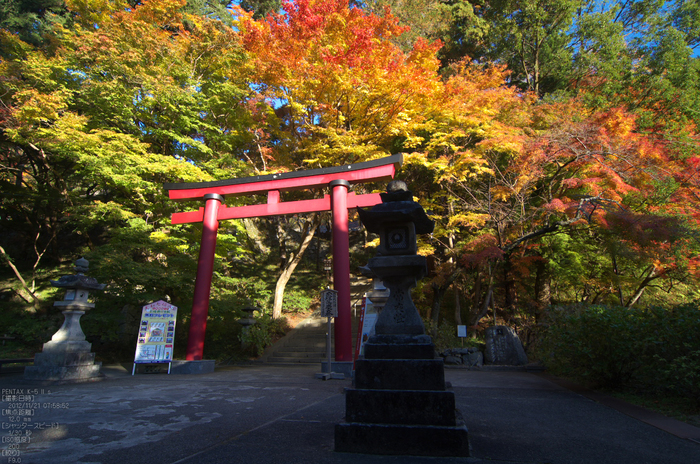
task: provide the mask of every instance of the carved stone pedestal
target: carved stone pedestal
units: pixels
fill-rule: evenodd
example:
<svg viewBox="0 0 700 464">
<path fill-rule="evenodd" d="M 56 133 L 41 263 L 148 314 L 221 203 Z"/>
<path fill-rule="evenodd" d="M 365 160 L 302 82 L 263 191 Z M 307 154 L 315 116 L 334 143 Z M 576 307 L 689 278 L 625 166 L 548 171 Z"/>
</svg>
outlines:
<svg viewBox="0 0 700 464">
<path fill-rule="evenodd" d="M 79 321 L 86 311 L 70 310 L 63 311 L 65 318 L 62 326 L 49 342 L 44 344 L 42 352 L 35 355 L 34 365 L 25 368 L 24 379 L 31 380 L 59 381 L 66 380 L 84 380 L 96 378 L 100 375 L 101 362 L 95 362 L 95 353 L 91 353 L 91 344 L 86 340 Z"/>
<path fill-rule="evenodd" d="M 445 389 L 443 359 L 435 359 L 434 347 L 410 295 L 410 291 L 427 270 L 425 257 L 417 255 L 416 234 L 432 233 L 434 225 L 420 205 L 412 200 L 412 195 L 403 181 L 391 181 L 382 197 L 383 203 L 374 207 L 369 211 L 359 211 L 362 222 L 368 231 L 379 234 L 380 242 L 376 256 L 369 260 L 367 267 L 371 276 L 379 278 L 389 290 L 389 295 L 375 325 L 375 333 L 365 345 L 364 357 L 356 361 L 355 388 L 346 390 L 346 421 L 335 426 L 335 450 L 341 452 L 389 455 L 449 456 L 469 456 L 468 430 L 455 406 L 454 393 Z"/>
</svg>

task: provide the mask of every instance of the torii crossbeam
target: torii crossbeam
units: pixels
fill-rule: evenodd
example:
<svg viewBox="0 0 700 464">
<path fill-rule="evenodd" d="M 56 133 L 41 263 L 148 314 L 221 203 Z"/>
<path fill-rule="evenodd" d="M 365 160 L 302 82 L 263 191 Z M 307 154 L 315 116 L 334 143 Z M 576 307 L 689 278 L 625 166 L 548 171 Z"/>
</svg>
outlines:
<svg viewBox="0 0 700 464">
<path fill-rule="evenodd" d="M 220 220 L 325 211 L 332 211 L 333 261 L 334 288 L 338 291 L 338 315 L 335 326 L 335 361 L 340 362 L 352 362 L 352 346 L 350 302 L 348 208 L 369 207 L 381 203 L 380 194 L 357 195 L 347 190 L 351 184 L 392 179 L 404 159 L 400 154 L 376 160 L 342 166 L 252 177 L 197 183 L 164 183 L 170 199 L 178 201 L 202 199 L 206 206 L 195 211 L 173 213 L 171 220 L 172 224 L 203 222 L 203 228 L 186 356 L 187 360 L 202 360 L 218 226 Z M 320 199 L 280 202 L 280 193 L 293 190 L 322 188 L 327 186 L 331 187 L 331 194 Z M 228 207 L 222 203 L 226 195 L 236 196 L 249 195 L 267 193 L 267 204 Z"/>
</svg>

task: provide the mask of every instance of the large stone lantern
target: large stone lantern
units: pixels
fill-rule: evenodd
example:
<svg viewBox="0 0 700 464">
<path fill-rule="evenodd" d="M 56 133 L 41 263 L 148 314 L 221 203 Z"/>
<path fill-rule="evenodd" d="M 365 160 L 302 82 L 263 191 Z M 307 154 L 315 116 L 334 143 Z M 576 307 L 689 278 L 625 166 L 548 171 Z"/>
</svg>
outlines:
<svg viewBox="0 0 700 464">
<path fill-rule="evenodd" d="M 94 362 L 95 354 L 90 352 L 92 343 L 87 342 L 80 324 L 80 318 L 89 310 L 94 308 L 94 304 L 88 302 L 90 292 L 104 289 L 106 285 L 97 283 L 96 279 L 83 275 L 88 270 L 89 262 L 83 258 L 76 261 L 74 269 L 76 274 L 62 277 L 57 281 L 50 281 L 53 286 L 66 289 L 64 300 L 54 302 L 54 307 L 60 308 L 65 318 L 62 326 L 53 336 L 49 342 L 44 343 L 42 352 L 35 355 L 34 365 L 25 368 L 24 378 L 28 380 L 84 380 L 99 377 L 101 362 Z"/>
<path fill-rule="evenodd" d="M 335 451 L 372 454 L 442 456 L 469 456 L 468 433 L 460 414 L 456 409 L 454 393 L 445 387 L 443 359 L 435 357 L 434 344 L 425 331 L 421 318 L 410 296 L 410 291 L 427 272 L 426 257 L 417 255 L 416 234 L 432 233 L 434 225 L 402 181 L 392 181 L 382 196 L 383 203 L 375 206 L 369 211 L 360 211 L 360 219 L 369 231 L 380 235 L 380 243 L 376 256 L 370 259 L 367 267 L 374 276 L 380 278 L 389 290 L 389 296 L 377 320 L 375 327 L 376 332 L 365 345 L 364 357 L 360 357 L 356 363 L 354 388 L 346 391 L 346 421 L 335 426 Z"/>
</svg>

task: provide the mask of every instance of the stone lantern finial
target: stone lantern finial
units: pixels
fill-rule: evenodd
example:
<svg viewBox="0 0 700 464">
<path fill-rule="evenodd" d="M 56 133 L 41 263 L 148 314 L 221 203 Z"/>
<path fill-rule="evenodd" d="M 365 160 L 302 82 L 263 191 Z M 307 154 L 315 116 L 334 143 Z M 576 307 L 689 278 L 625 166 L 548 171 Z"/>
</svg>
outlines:
<svg viewBox="0 0 700 464">
<path fill-rule="evenodd" d="M 83 257 L 82 257 L 75 261 L 74 266 L 74 270 L 76 273 L 83 274 L 87 272 L 89 267 L 89 261 L 87 260 Z"/>
</svg>

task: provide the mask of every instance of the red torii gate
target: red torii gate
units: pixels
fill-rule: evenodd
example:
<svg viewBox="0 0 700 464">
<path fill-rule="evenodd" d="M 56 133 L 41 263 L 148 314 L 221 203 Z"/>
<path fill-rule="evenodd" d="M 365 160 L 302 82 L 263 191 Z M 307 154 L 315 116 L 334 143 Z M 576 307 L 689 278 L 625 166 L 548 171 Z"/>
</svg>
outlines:
<svg viewBox="0 0 700 464">
<path fill-rule="evenodd" d="M 350 299 L 348 209 L 373 206 L 382 202 L 379 194 L 357 195 L 347 190 L 351 184 L 391 179 L 403 161 L 402 155 L 398 154 L 381 159 L 343 166 L 199 183 L 164 183 L 170 199 L 178 201 L 201 199 L 205 200 L 205 206 L 196 211 L 173 213 L 171 220 L 172 224 L 203 222 L 203 228 L 186 356 L 186 360 L 202 360 L 203 350 L 215 253 L 218 225 L 220 220 L 326 211 L 332 211 L 333 263 L 334 288 L 338 293 L 338 314 L 335 325 L 335 360 L 341 362 L 352 362 L 352 345 Z M 332 193 L 319 199 L 280 202 L 280 192 L 324 187 L 329 185 Z M 253 195 L 267 192 L 267 204 L 227 207 L 223 202 L 225 196 Z"/>
</svg>

